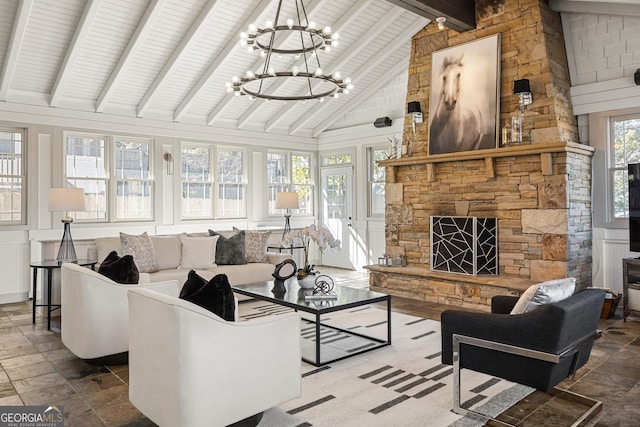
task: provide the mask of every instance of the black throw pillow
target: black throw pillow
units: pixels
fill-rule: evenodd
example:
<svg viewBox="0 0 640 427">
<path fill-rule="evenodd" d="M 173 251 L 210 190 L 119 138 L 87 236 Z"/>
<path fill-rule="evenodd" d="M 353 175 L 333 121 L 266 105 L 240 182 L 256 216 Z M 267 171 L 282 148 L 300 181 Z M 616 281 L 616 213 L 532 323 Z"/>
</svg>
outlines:
<svg viewBox="0 0 640 427">
<path fill-rule="evenodd" d="M 219 236 L 216 245 L 215 263 L 219 265 L 239 265 L 246 264 L 245 251 L 245 230 L 241 231 L 227 238 L 212 230 L 209 230 L 209 236 Z"/>
<path fill-rule="evenodd" d="M 139 271 L 131 255 L 126 255 L 122 257 L 118 256 L 117 251 L 112 251 L 102 262 L 97 272 L 116 282 L 122 284 L 137 284 L 139 281 Z"/>
<path fill-rule="evenodd" d="M 233 293 L 226 274 L 219 274 L 215 276 L 208 282 L 200 276 L 193 270 L 191 270 L 186 281 L 181 290 L 179 297 L 185 300 L 200 306 L 208 310 L 227 321 L 235 321 L 235 301 Z"/>
</svg>

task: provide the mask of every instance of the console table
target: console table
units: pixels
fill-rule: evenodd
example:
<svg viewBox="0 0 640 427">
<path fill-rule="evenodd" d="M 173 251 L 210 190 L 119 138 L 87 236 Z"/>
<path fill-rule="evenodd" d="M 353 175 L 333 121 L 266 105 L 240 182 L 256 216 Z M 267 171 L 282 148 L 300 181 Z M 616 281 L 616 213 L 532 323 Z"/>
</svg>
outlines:
<svg viewBox="0 0 640 427">
<path fill-rule="evenodd" d="M 640 259 L 634 258 L 625 258 L 623 261 L 623 320 L 626 321 L 627 316 L 630 314 L 640 315 Z"/>
<path fill-rule="evenodd" d="M 52 282 L 53 270 L 61 268 L 61 264 L 56 260 L 45 260 L 47 261 L 34 262 L 29 265 L 33 270 L 33 296 L 32 319 L 32 323 L 35 323 L 36 315 L 36 307 L 45 306 L 47 307 L 47 329 L 50 330 L 51 322 L 51 312 L 61 307 L 61 304 L 52 304 Z M 47 271 L 47 304 L 37 304 L 37 277 L 39 268 Z M 94 271 L 97 261 L 83 260 L 78 260 L 78 265 L 90 267 Z"/>
</svg>

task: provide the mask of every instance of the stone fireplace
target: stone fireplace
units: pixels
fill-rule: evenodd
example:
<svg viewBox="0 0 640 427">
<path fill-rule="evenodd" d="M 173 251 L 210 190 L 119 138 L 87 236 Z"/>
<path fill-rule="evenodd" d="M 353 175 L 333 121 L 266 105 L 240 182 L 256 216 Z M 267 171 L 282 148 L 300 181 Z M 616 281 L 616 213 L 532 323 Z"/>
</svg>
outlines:
<svg viewBox="0 0 640 427">
<path fill-rule="evenodd" d="M 476 1 L 477 29 L 461 33 L 450 30 L 439 31 L 434 23 L 429 25 L 413 37 L 407 101 L 419 100 L 424 108 L 429 105 L 430 63 L 431 52 L 501 32 L 500 123 L 504 122 L 518 106 L 518 97 L 512 94 L 513 79 L 530 79 L 534 102 L 526 108 L 523 130 L 526 136 L 523 145 L 455 153 L 428 155 L 428 111 L 423 125 L 418 127 L 414 138 L 409 117 L 405 122 L 403 144 L 407 145 L 408 156 L 381 162 L 387 169 L 385 229 L 386 235 L 386 252 L 393 257 L 399 254 L 406 256 L 408 267 L 371 267 L 371 289 L 431 301 L 487 309 L 491 296 L 499 294 L 518 295 L 532 283 L 569 276 L 576 277 L 579 288 L 591 284 L 591 165 L 594 149 L 578 142 L 578 131 L 569 96 L 569 81 L 560 16 L 550 10 L 546 1 L 517 0 Z M 498 276 L 484 277 L 430 271 L 430 216 L 461 216 L 493 217 L 498 219 Z"/>
</svg>

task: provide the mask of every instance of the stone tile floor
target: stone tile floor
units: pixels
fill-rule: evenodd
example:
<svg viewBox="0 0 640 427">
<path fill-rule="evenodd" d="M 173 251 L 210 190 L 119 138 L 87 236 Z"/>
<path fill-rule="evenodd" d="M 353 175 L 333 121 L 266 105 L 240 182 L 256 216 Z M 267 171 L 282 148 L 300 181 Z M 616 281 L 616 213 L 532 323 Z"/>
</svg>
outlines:
<svg viewBox="0 0 640 427">
<path fill-rule="evenodd" d="M 59 318 L 54 318 L 51 331 L 46 330 L 46 317 L 41 316 L 32 324 L 30 302 L 0 305 L 0 406 L 13 405 L 64 405 L 67 426 L 154 426 L 128 401 L 128 369 L 127 365 L 111 366 L 95 366 L 87 364 L 70 353 L 61 342 Z M 589 363 L 578 372 L 574 380 L 568 379 L 559 386 L 603 401 L 603 409 L 591 424 L 597 427 L 640 426 L 640 322 L 639 318 L 630 318 L 624 323 L 618 313 L 614 318 L 600 321 L 603 337 L 595 343 Z M 561 399 L 553 399 L 547 393 L 535 392 L 500 415 L 502 419 L 516 423 L 521 426 L 567 426 L 585 410 L 581 404 Z M 439 320 L 441 311 L 453 307 L 403 298 L 393 297 L 393 311 Z M 322 273 L 330 274 L 338 284 L 358 287 L 368 287 L 368 274 L 336 269 L 322 268 Z"/>
</svg>

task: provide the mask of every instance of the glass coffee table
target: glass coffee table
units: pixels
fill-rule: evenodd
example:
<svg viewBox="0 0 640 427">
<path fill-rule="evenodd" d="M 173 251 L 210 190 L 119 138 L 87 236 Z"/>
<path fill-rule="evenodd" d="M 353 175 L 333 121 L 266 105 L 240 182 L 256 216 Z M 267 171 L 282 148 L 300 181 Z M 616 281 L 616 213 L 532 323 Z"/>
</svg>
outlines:
<svg viewBox="0 0 640 427">
<path fill-rule="evenodd" d="M 302 331 L 303 337 L 302 360 L 315 366 L 320 366 L 370 351 L 385 346 L 391 345 L 391 296 L 386 294 L 371 291 L 364 289 L 336 285 L 333 290 L 338 298 L 330 300 L 305 300 L 305 294 L 312 291 L 300 288 L 296 281 L 286 284 L 287 291 L 283 294 L 274 294 L 271 290 L 273 286 L 273 280 L 245 285 L 232 286 L 233 291 L 250 298 L 265 301 L 298 311 L 311 314 L 310 318 L 301 317 L 303 324 Z M 342 312 L 342 320 L 354 320 L 364 309 L 356 309 L 367 305 L 386 301 L 386 319 L 369 320 L 369 324 L 346 327 L 341 327 L 334 322 L 328 323 L 330 313 Z M 382 327 L 386 322 L 386 337 L 378 337 L 357 332 L 356 328 L 365 330 L 371 327 Z M 306 329 L 305 324 L 311 326 Z M 323 322 L 323 316 L 327 321 Z"/>
</svg>

